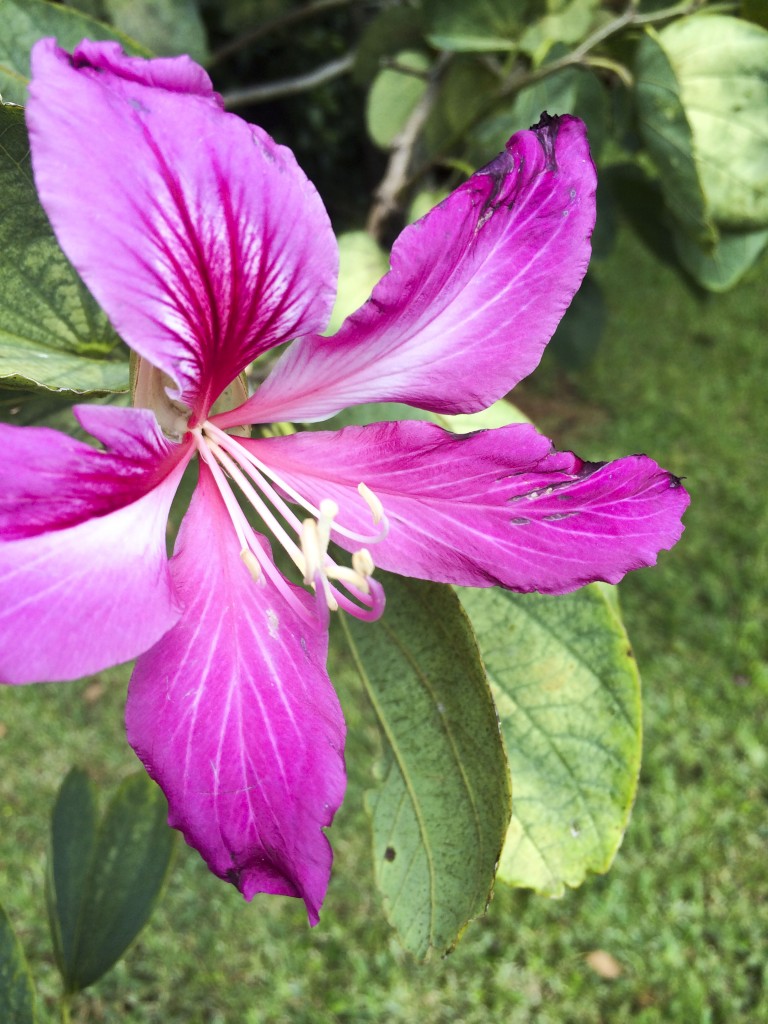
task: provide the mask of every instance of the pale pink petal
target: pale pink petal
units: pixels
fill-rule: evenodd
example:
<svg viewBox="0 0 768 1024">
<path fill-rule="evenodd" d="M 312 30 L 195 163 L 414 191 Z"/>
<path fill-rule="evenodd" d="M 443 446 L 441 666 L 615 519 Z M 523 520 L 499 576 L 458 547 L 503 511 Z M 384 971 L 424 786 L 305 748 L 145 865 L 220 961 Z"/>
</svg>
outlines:
<svg viewBox="0 0 768 1024">
<path fill-rule="evenodd" d="M 583 123 L 572 117 L 543 118 L 539 127 L 514 135 L 503 154 L 469 180 L 429 214 L 403 232 L 391 252 L 392 269 L 376 287 L 370 300 L 347 320 L 333 338 L 309 337 L 293 342 L 246 408 L 220 423 L 288 420 L 309 421 L 327 418 L 350 404 L 381 401 L 403 402 L 429 410 L 452 413 L 478 411 L 504 395 L 535 366 L 586 272 L 595 217 L 595 175 Z"/>
<path fill-rule="evenodd" d="M 130 659 L 150 647 L 179 619 L 179 608 L 169 571 L 164 537 L 169 508 L 185 465 L 181 462 L 152 490 L 123 507 L 71 525 L 33 533 L 19 539 L 0 541 L 0 683 L 23 683 L 77 678 Z M 55 493 L 48 500 L 55 504 Z"/>
<path fill-rule="evenodd" d="M 148 61 L 125 57 L 115 43 L 82 43 L 71 58 L 50 40 L 40 41 L 32 53 L 33 76 L 27 113 L 35 177 L 40 197 L 63 249 L 107 313 L 119 334 L 140 354 L 178 383 L 184 401 L 199 417 L 257 354 L 295 335 L 324 328 L 333 301 L 337 261 L 336 244 L 321 201 L 286 148 L 276 145 L 263 131 L 222 110 L 205 72 L 185 57 Z"/>
<path fill-rule="evenodd" d="M 329 878 L 332 855 L 324 831 L 342 800 L 345 783 L 343 760 L 344 725 L 341 710 L 325 669 L 327 636 L 316 621 L 307 621 L 270 585 L 253 581 L 241 560 L 237 539 L 207 468 L 202 466 L 199 486 L 180 533 L 171 571 L 186 609 L 177 626 L 139 660 L 130 685 L 127 713 L 128 738 L 152 777 L 162 786 L 170 803 L 169 820 L 202 855 L 213 872 L 236 885 L 248 900 L 260 891 L 304 898 L 311 923 L 316 923 Z M 312 613 L 313 599 L 295 587 L 296 600 Z"/>
<path fill-rule="evenodd" d="M 363 534 L 374 535 L 369 508 L 356 490 L 364 482 L 380 500 L 391 528 L 385 539 L 369 546 L 375 565 L 408 576 L 479 587 L 498 585 L 522 592 L 564 593 L 597 579 L 615 583 L 629 570 L 654 564 L 659 550 L 671 547 L 682 534 L 681 516 L 689 501 L 680 481 L 644 456 L 633 456 L 606 464 L 585 463 L 572 454 L 553 452 L 550 442 L 526 423 L 463 435 L 451 434 L 430 423 L 405 421 L 346 428 L 337 432 L 302 433 L 276 439 L 242 442 L 289 486 L 316 504 L 328 497 L 340 505 L 339 523 Z M 339 535 L 333 538 L 346 549 L 362 546 Z"/>
</svg>

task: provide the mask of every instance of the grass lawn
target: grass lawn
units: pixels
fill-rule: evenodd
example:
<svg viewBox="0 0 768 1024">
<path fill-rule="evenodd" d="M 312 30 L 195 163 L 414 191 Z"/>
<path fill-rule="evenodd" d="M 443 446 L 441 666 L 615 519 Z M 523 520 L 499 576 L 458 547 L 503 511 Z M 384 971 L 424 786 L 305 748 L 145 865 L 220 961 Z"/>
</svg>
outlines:
<svg viewBox="0 0 768 1024">
<path fill-rule="evenodd" d="M 285 1024 L 456 1022 L 463 1024 L 757 1024 L 768 1019 L 765 966 L 768 955 L 768 825 L 765 778 L 768 738 L 761 717 L 768 691 L 766 632 L 768 421 L 765 392 L 768 368 L 763 287 L 767 260 L 733 293 L 701 300 L 625 236 L 611 261 L 598 269 L 610 300 L 610 325 L 593 368 L 567 380 L 549 359 L 517 395 L 520 404 L 558 443 L 595 459 L 645 450 L 685 479 L 693 498 L 683 542 L 653 570 L 635 574 L 620 587 L 624 614 L 645 682 L 645 753 L 640 793 L 628 833 L 612 871 L 555 902 L 500 887 L 486 917 L 472 924 L 452 956 L 421 966 L 402 953 L 383 919 L 372 882 L 361 794 L 370 777 L 375 742 L 364 702 L 348 679 L 340 686 L 350 722 L 350 794 L 332 829 L 336 868 L 320 926 L 311 931 L 299 902 L 259 896 L 251 905 L 209 874 L 197 855 L 182 845 L 157 914 L 121 964 L 77 1002 L 72 1019 L 78 1022 Z M 15 923 L 38 981 L 42 1022 L 55 1021 L 57 984 L 45 922 L 43 882 L 49 808 L 62 776 L 76 762 L 107 788 L 136 765 L 121 730 L 127 669 L 117 669 L 91 681 L 0 690 L 0 898 Z M 622 968 L 612 981 L 594 972 L 587 956 L 604 949 Z"/>
</svg>

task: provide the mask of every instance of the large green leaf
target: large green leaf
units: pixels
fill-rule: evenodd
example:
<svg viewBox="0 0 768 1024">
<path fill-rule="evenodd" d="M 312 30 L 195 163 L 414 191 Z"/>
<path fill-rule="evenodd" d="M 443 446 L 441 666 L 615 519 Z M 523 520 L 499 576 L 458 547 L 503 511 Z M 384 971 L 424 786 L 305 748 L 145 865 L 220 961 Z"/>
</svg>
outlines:
<svg viewBox="0 0 768 1024">
<path fill-rule="evenodd" d="M 724 15 L 700 15 L 676 20 L 659 33 L 658 41 L 665 53 L 677 81 L 680 98 L 691 129 L 696 166 L 710 214 L 718 224 L 733 231 L 748 231 L 768 227 L 768 31 L 759 25 Z"/>
<path fill-rule="evenodd" d="M 699 165 L 695 157 L 692 131 L 683 102 L 680 85 L 658 35 L 649 29 L 638 47 L 635 70 L 636 79 L 635 93 L 639 124 L 646 145 L 660 173 L 660 182 L 666 204 L 675 219 L 699 244 L 714 246 L 717 232 L 708 210 L 699 172 Z"/>
<path fill-rule="evenodd" d="M 99 979 L 122 955 L 151 916 L 171 860 L 176 835 L 166 825 L 167 805 L 161 792 L 142 771 L 124 780 L 108 807 L 101 823 L 97 825 L 94 792 L 84 773 L 74 768 L 64 781 L 53 812 L 51 853 L 47 889 L 49 915 L 57 963 L 67 992 L 77 992 Z"/>
<path fill-rule="evenodd" d="M 498 878 L 515 886 L 529 887 L 549 896 L 562 895 L 565 886 L 579 886 L 588 871 L 606 872 L 623 837 L 637 785 L 641 751 L 640 685 L 636 665 L 619 615 L 614 591 L 605 585 L 593 585 L 568 596 L 517 595 L 502 591 L 460 590 L 460 598 L 471 619 L 490 680 L 506 744 L 514 792 L 513 815 L 498 870 Z"/>
<path fill-rule="evenodd" d="M 366 797 L 372 822 L 375 872 L 388 917 L 407 949 L 420 957 L 452 948 L 467 922 L 485 909 L 492 891 L 495 868 L 510 817 L 509 778 L 494 707 L 469 623 L 451 587 L 379 574 L 389 600 L 385 617 L 374 626 L 351 618 L 339 622 L 347 637 L 354 661 L 375 710 L 385 744 L 386 766 L 383 779 Z"/>
<path fill-rule="evenodd" d="M 127 390 L 128 386 L 127 351 L 55 241 L 48 219 L 39 203 L 32 178 L 27 135 L 21 107 L 0 105 L 0 386 L 7 388 L 38 388 L 81 393 Z"/>
<path fill-rule="evenodd" d="M 674 234 L 674 246 L 681 264 L 699 285 L 711 291 L 722 292 L 731 288 L 754 264 L 768 242 L 768 229 L 748 232 L 722 232 L 714 249 L 703 249 L 685 234 L 678 232 Z"/>
<path fill-rule="evenodd" d="M 35 1024 L 36 1018 L 33 982 L 23 952 L 4 909 L 0 906 L 0 1021 L 4 1024 Z"/>
<path fill-rule="evenodd" d="M 147 54 L 133 39 L 78 11 L 44 0 L 0 0 L 0 94 L 5 102 L 25 103 L 29 74 L 29 54 L 34 43 L 42 37 L 55 36 L 60 46 L 70 51 L 84 38 L 95 40 L 116 39 L 130 52 Z"/>
</svg>

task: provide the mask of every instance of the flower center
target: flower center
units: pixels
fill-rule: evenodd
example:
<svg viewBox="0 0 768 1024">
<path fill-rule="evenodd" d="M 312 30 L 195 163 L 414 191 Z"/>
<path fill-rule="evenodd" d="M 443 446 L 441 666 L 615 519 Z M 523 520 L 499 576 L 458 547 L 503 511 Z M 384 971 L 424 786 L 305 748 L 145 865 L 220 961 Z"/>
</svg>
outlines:
<svg viewBox="0 0 768 1024">
<path fill-rule="evenodd" d="M 208 420 L 192 431 L 200 457 L 210 469 L 229 514 L 241 546 L 241 557 L 255 581 L 262 584 L 268 579 L 304 618 L 309 617 L 305 607 L 297 598 L 294 589 L 274 564 L 261 538 L 251 525 L 229 484 L 231 479 L 300 572 L 304 583 L 314 591 L 322 622 L 327 625 L 329 613 L 340 608 L 361 619 L 374 620 L 382 614 L 384 607 L 383 587 L 372 578 L 374 563 L 366 545 L 353 552 L 350 566 L 340 565 L 327 553 L 333 535 L 337 534 L 362 545 L 375 544 L 387 535 L 388 525 L 381 503 L 365 484 L 361 483 L 357 490 L 370 508 L 376 533 L 367 537 L 336 522 L 340 512 L 337 502 L 324 498 L 316 508 L 241 443 Z M 311 514 L 301 520 L 284 496 Z"/>
</svg>

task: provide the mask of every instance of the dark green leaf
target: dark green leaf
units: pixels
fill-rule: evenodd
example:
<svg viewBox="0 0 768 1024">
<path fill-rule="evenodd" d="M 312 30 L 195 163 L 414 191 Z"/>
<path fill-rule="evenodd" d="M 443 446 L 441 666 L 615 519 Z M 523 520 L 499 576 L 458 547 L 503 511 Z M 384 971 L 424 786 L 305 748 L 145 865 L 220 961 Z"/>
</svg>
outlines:
<svg viewBox="0 0 768 1024">
<path fill-rule="evenodd" d="M 58 246 L 34 188 L 23 111 L 16 106 L 0 106 L 0 304 L 0 384 L 6 388 L 35 388 L 82 393 L 128 390 L 127 351 Z"/>
<path fill-rule="evenodd" d="M 550 347 L 556 357 L 567 369 L 578 370 L 586 368 L 592 361 L 598 349 L 607 316 L 601 287 L 588 274 L 567 310 L 550 343 Z"/>
<path fill-rule="evenodd" d="M 708 211 L 693 147 L 693 136 L 681 95 L 680 84 L 658 36 L 649 29 L 638 47 L 635 72 L 636 76 L 635 94 L 640 128 L 646 145 L 660 173 L 660 184 L 667 205 L 675 219 L 687 233 L 698 240 L 701 245 L 714 245 L 717 233 Z"/>
<path fill-rule="evenodd" d="M 156 54 L 188 54 L 197 61 L 204 62 L 208 55 L 207 38 L 196 0 L 129 0 L 104 0 L 110 22 L 121 32 L 145 45 Z"/>
<path fill-rule="evenodd" d="M 424 7 L 428 38 L 431 44 L 440 49 L 469 52 L 514 50 L 517 46 L 516 40 L 520 31 L 521 19 L 525 17 L 527 5 L 511 4 L 506 0 L 425 0 Z"/>
<path fill-rule="evenodd" d="M 375 872 L 388 917 L 406 948 L 420 958 L 452 948 L 467 922 L 484 910 L 492 891 L 495 867 L 509 818 L 509 778 L 494 708 L 469 622 L 450 587 L 380 574 L 389 602 L 382 622 L 372 625 L 349 618 L 342 622 L 356 667 L 371 700 L 381 728 L 387 763 L 382 782 L 366 795 L 372 822 Z"/>
<path fill-rule="evenodd" d="M 42 37 L 55 36 L 60 46 L 70 51 L 84 38 L 95 40 L 115 39 L 121 43 L 127 51 L 146 54 L 133 39 L 76 10 L 43 0 L 0 0 L 0 94 L 5 102 L 24 103 L 29 76 L 29 54 L 34 43 Z"/>
<path fill-rule="evenodd" d="M 150 918 L 170 863 L 175 835 L 166 825 L 167 808 L 164 796 L 142 771 L 126 779 L 111 801 L 98 829 L 94 830 L 93 800 L 85 798 L 87 783 L 80 772 L 72 772 L 65 782 L 54 812 L 50 908 L 54 938 L 59 937 L 61 956 L 56 955 L 67 992 L 77 992 L 99 979 L 117 961 Z"/>
<path fill-rule="evenodd" d="M 641 753 L 640 689 L 638 671 L 619 615 L 614 590 L 601 583 L 566 596 L 517 595 L 497 589 L 491 591 L 461 590 L 459 595 L 475 629 L 501 721 L 513 782 L 513 815 L 497 874 L 501 880 L 552 896 L 562 895 L 565 886 L 579 886 L 588 871 L 606 872 L 623 837 L 636 789 Z"/>
<path fill-rule="evenodd" d="M 417 49 L 422 43 L 422 23 L 421 12 L 413 8 L 393 7 L 382 10 L 370 21 L 364 31 L 357 49 L 353 77 L 359 85 L 368 86 L 381 69 L 382 61 L 386 58 L 394 58 L 399 51 Z"/>
<path fill-rule="evenodd" d="M 85 924 L 82 920 L 82 908 L 86 898 L 96 842 L 97 814 L 95 790 L 87 775 L 81 769 L 73 768 L 63 781 L 52 812 L 51 833 L 51 845 L 46 882 L 46 901 L 55 957 L 60 972 L 66 984 L 75 973 L 81 932 Z"/>
<path fill-rule="evenodd" d="M 32 979 L 23 952 L 4 909 L 0 906 L 0 1021 L 4 1024 L 35 1024 L 36 1018 L 34 989 Z"/>
<path fill-rule="evenodd" d="M 469 139 L 467 158 L 474 165 L 486 161 L 501 150 L 514 132 L 525 129 L 538 122 L 543 110 L 552 113 L 572 113 L 586 122 L 593 156 L 599 153 L 607 134 L 607 102 L 605 91 L 593 72 L 578 68 L 565 68 L 522 90 L 511 100 L 477 125 L 472 131 Z"/>
</svg>

